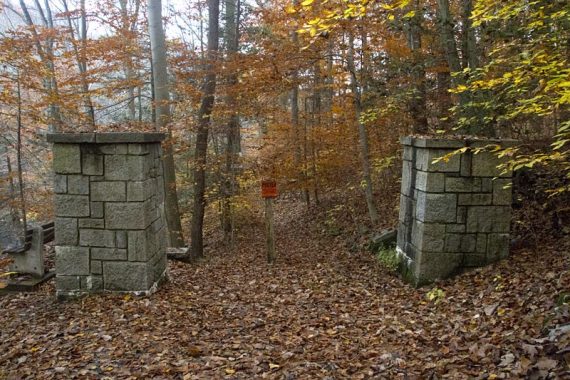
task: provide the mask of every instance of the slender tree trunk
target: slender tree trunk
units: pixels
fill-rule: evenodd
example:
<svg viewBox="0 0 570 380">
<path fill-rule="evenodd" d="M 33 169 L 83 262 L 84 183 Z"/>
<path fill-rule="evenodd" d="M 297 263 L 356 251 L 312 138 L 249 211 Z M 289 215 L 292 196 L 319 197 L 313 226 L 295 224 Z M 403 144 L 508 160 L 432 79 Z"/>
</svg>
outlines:
<svg viewBox="0 0 570 380">
<path fill-rule="evenodd" d="M 169 124 L 171 117 L 170 113 L 168 75 L 167 71 L 166 48 L 164 32 L 162 22 L 162 0 L 148 0 L 148 15 L 149 31 L 152 54 L 154 91 L 156 115 L 156 126 L 157 130 L 168 127 L 169 138 L 172 139 L 172 131 Z M 165 144 L 163 164 L 164 174 L 165 198 L 165 211 L 169 234 L 169 241 L 171 246 L 176 247 L 180 247 L 184 245 L 184 241 L 182 232 L 176 185 L 175 168 L 172 144 L 170 142 Z"/>
<path fill-rule="evenodd" d="M 237 74 L 233 73 L 227 79 L 230 93 L 227 97 L 227 101 L 228 109 L 232 112 L 230 116 L 226 129 L 227 141 L 225 153 L 225 173 L 223 182 L 222 219 L 222 225 L 225 241 L 230 243 L 233 247 L 233 225 L 232 198 L 237 190 L 236 177 L 236 169 L 237 159 L 240 149 L 240 131 L 239 116 L 235 111 L 237 104 L 234 93 L 238 80 Z M 239 30 L 240 0 L 226 0 L 226 13 L 225 36 L 227 51 L 227 57 L 230 62 L 236 55 L 238 51 L 239 41 Z"/>
<path fill-rule="evenodd" d="M 462 22 L 463 26 L 462 41 L 462 49 L 464 60 L 463 67 L 468 67 L 473 70 L 479 66 L 479 54 L 476 41 L 475 30 L 470 19 L 473 9 L 473 0 L 462 0 Z"/>
<path fill-rule="evenodd" d="M 133 66 L 133 59 L 131 53 L 126 53 L 126 57 L 124 61 L 124 70 L 127 83 L 127 95 L 128 99 L 127 103 L 129 120 L 136 120 L 135 90 L 135 72 Z M 126 44 L 129 51 L 133 42 L 130 34 L 133 31 L 135 23 L 130 22 L 128 12 L 127 0 L 119 0 L 123 31 L 125 34 Z M 136 9 L 138 13 L 138 0 L 136 1 Z"/>
<path fill-rule="evenodd" d="M 368 141 L 366 127 L 361 120 L 362 107 L 360 90 L 363 86 L 358 83 L 356 70 L 354 60 L 354 37 L 350 32 L 349 39 L 347 62 L 348 68 L 350 72 L 350 84 L 353 97 L 353 101 L 355 109 L 355 116 L 358 127 L 359 145 L 359 152 L 363 174 L 365 198 L 367 204 L 368 212 L 371 221 L 374 225 L 378 223 L 379 217 L 374 203 L 371 170 L 370 166 Z"/>
<path fill-rule="evenodd" d="M 206 170 L 209 127 L 215 98 L 216 80 L 215 63 L 217 59 L 218 49 L 219 27 L 219 0 L 208 0 L 209 19 L 208 42 L 208 56 L 207 73 L 203 88 L 203 93 L 201 105 L 198 114 L 198 128 L 196 137 L 194 180 L 194 199 L 191 232 L 191 248 L 192 256 L 196 258 L 203 257 L 203 225 L 205 210 Z"/>
<path fill-rule="evenodd" d="M 418 0 L 415 0 L 414 5 L 415 14 L 408 23 L 408 46 L 412 52 L 412 68 L 413 90 L 412 97 L 409 104 L 410 112 L 413 122 L 413 128 L 415 133 L 424 134 L 428 132 L 428 126 L 426 100 L 425 75 L 424 63 L 422 57 L 422 42 L 421 44 L 423 14 Z"/>
<path fill-rule="evenodd" d="M 25 200 L 24 183 L 23 176 L 22 153 L 22 112 L 21 89 L 21 85 L 19 73 L 18 72 L 17 81 L 17 150 L 17 157 L 18 175 L 19 189 L 20 205 L 22 217 L 22 231 L 24 238 L 26 233 L 27 225 L 26 204 Z"/>
</svg>

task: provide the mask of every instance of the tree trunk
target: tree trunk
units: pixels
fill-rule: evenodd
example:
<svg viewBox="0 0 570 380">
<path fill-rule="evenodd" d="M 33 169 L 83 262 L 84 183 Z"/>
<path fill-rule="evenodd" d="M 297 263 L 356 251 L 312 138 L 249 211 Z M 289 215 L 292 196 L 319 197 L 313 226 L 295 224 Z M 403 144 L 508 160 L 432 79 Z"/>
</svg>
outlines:
<svg viewBox="0 0 570 380">
<path fill-rule="evenodd" d="M 168 133 L 170 138 L 172 138 L 172 132 L 169 125 L 170 121 L 169 88 L 168 81 L 165 38 L 162 22 L 162 0 L 148 0 L 148 15 L 149 31 L 152 54 L 154 91 L 156 115 L 156 125 L 157 131 L 168 126 Z M 163 162 L 165 194 L 165 211 L 169 235 L 169 242 L 172 247 L 180 247 L 184 245 L 180 217 L 176 185 L 175 168 L 172 144 L 166 143 L 164 149 L 164 157 Z"/>
<path fill-rule="evenodd" d="M 194 162 L 195 166 L 194 173 L 194 199 L 191 232 L 191 253 L 193 257 L 198 258 L 203 257 L 203 224 L 205 209 L 206 169 L 209 126 L 215 98 L 216 81 L 215 64 L 217 59 L 219 31 L 219 0 L 208 0 L 209 19 L 208 42 L 208 56 L 207 73 L 203 88 L 203 93 L 201 105 L 198 114 L 198 128 L 196 136 L 196 145 L 194 157 Z"/>
<path fill-rule="evenodd" d="M 418 0 L 416 0 L 414 9 L 415 13 L 407 25 L 408 31 L 408 46 L 412 52 L 412 74 L 413 84 L 412 97 L 409 104 L 410 112 L 413 122 L 414 133 L 423 134 L 428 133 L 428 125 L 426 103 L 425 72 L 421 49 L 422 48 L 421 37 L 423 14 Z"/>
<path fill-rule="evenodd" d="M 369 158 L 369 151 L 366 127 L 361 120 L 362 107 L 360 90 L 363 86 L 358 83 L 356 70 L 354 60 L 354 37 L 350 32 L 349 39 L 347 62 L 348 68 L 350 72 L 350 82 L 354 105 L 356 122 L 358 126 L 359 146 L 359 153 L 363 174 L 365 197 L 366 202 L 370 219 L 373 224 L 378 224 L 379 217 L 374 202 L 370 163 Z"/>
<path fill-rule="evenodd" d="M 239 116 L 235 111 L 237 104 L 234 93 L 238 80 L 237 73 L 233 73 L 227 78 L 230 93 L 227 97 L 227 101 L 228 109 L 232 112 L 229 118 L 226 131 L 227 141 L 225 155 L 225 173 L 223 182 L 222 219 L 222 225 L 225 241 L 230 243 L 233 247 L 233 223 L 232 198 L 235 194 L 237 190 L 236 177 L 236 169 L 237 159 L 240 149 L 240 131 Z M 239 41 L 239 32 L 240 0 L 226 0 L 226 15 L 225 36 L 227 51 L 227 57 L 230 62 L 236 55 L 238 51 Z"/>
</svg>

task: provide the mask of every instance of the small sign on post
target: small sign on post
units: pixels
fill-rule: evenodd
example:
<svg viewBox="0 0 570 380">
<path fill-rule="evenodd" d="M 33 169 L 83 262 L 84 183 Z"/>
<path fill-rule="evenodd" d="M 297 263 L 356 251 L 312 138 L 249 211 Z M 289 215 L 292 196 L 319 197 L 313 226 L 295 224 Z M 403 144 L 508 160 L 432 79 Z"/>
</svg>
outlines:
<svg viewBox="0 0 570 380">
<path fill-rule="evenodd" d="M 266 228 L 267 250 L 267 259 L 269 263 L 273 263 L 275 260 L 275 251 L 274 228 L 273 224 L 274 220 L 273 209 L 273 201 L 278 195 L 277 189 L 277 185 L 275 180 L 263 180 L 261 183 L 262 196 L 265 201 L 265 220 Z"/>
</svg>

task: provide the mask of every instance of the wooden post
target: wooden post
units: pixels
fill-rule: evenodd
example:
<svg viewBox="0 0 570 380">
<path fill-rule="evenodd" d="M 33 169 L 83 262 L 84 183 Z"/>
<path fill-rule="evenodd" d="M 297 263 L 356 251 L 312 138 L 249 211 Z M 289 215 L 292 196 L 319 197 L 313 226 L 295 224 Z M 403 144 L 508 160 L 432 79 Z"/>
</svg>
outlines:
<svg viewBox="0 0 570 380">
<path fill-rule="evenodd" d="M 274 223 L 273 204 L 274 200 L 277 196 L 277 189 L 276 182 L 272 180 L 263 180 L 261 186 L 262 184 L 262 196 L 265 201 L 265 218 L 266 230 L 267 252 L 267 257 L 268 263 L 273 263 L 275 260 L 275 255 Z"/>
<path fill-rule="evenodd" d="M 275 260 L 275 251 L 274 228 L 274 223 L 273 202 L 274 202 L 273 198 L 265 198 L 265 219 L 266 229 L 267 251 L 267 257 L 268 263 L 273 263 Z"/>
</svg>

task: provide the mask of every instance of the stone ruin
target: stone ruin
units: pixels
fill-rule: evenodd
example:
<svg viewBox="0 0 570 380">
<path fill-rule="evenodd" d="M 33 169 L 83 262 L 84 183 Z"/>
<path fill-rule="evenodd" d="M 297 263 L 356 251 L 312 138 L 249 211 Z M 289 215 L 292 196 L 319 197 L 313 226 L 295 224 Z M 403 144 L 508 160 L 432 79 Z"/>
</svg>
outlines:
<svg viewBox="0 0 570 380">
<path fill-rule="evenodd" d="M 407 280 L 417 286 L 448 277 L 467 268 L 483 266 L 508 256 L 509 251 L 512 195 L 512 173 L 504 173 L 497 166 L 505 161 L 488 150 L 476 154 L 470 149 L 463 153 L 450 156 L 448 160 L 433 161 L 461 148 L 481 148 L 489 145 L 512 146 L 516 142 L 512 140 L 453 140 L 405 137 L 401 141 L 404 146 L 397 251 L 402 259 L 402 273 Z"/>
<path fill-rule="evenodd" d="M 55 206 L 56 288 L 58 297 L 76 296 L 81 294 L 107 291 L 146 294 L 153 292 L 166 274 L 167 266 L 165 250 L 167 243 L 164 209 L 164 188 L 161 159 L 161 142 L 165 136 L 159 133 L 57 133 L 48 135 L 48 141 L 53 143 L 53 155 Z"/>
</svg>

